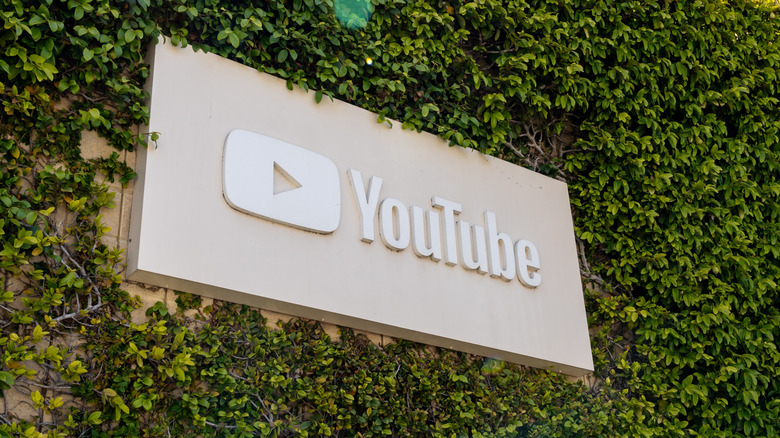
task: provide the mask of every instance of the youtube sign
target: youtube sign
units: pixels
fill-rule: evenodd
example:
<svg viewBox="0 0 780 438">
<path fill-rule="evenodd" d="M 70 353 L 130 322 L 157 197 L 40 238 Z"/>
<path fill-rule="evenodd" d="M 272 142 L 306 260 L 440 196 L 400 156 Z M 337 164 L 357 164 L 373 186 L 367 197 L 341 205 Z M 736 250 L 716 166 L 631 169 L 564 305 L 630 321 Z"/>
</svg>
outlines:
<svg viewBox="0 0 780 438">
<path fill-rule="evenodd" d="M 127 279 L 291 315 L 579 376 L 593 369 L 581 278 L 566 184 L 479 152 L 451 145 L 436 136 L 402 129 L 402 122 L 377 123 L 378 115 L 334 99 L 315 100 L 314 93 L 287 86 L 286 81 L 214 55 L 158 43 L 150 52 L 151 71 L 146 88 L 151 97 L 149 123 L 142 131 L 159 133 L 156 147 L 138 148 L 128 243 Z"/>
</svg>

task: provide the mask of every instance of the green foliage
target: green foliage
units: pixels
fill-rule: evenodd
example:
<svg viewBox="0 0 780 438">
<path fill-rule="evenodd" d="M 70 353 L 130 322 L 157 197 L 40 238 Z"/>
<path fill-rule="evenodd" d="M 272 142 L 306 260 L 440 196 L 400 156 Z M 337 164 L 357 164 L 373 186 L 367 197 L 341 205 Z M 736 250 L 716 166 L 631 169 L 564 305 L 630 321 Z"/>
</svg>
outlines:
<svg viewBox="0 0 780 438">
<path fill-rule="evenodd" d="M 272 330 L 256 310 L 236 305 L 221 305 L 207 321 L 187 321 L 158 305 L 149 312 L 150 320 L 141 325 L 108 322 L 88 333 L 87 360 L 102 367 L 98 380 L 86 380 L 73 391 L 101 409 L 98 418 L 113 420 L 111 429 L 91 433 L 95 436 L 125 436 L 141 430 L 143 436 L 361 436 L 450 436 L 454 434 L 474 436 L 547 436 L 575 431 L 604 432 L 608 414 L 602 411 L 599 418 L 589 418 L 594 407 L 579 384 L 568 383 L 563 377 L 539 371 L 528 371 L 506 364 L 490 368 L 480 367 L 476 358 L 402 342 L 380 349 L 363 337 L 344 330 L 336 343 L 314 323 L 294 321 Z M 87 417 L 76 421 L 89 428 Z M 517 394 L 518 386 L 525 386 L 524 394 Z"/>
<path fill-rule="evenodd" d="M 780 422 L 779 282 L 780 274 L 780 116 L 778 74 L 780 63 L 780 18 L 773 2 L 586 0 L 558 1 L 320 1 L 133 0 L 116 3 L 105 0 L 8 0 L 0 6 L 0 271 L 0 389 L 6 409 L 0 410 L 0 437 L 13 436 L 492 436 L 777 436 Z M 398 120 L 404 128 L 430 131 L 451 142 L 507 159 L 570 182 L 597 367 L 592 389 L 546 373 L 402 342 L 379 348 L 346 331 L 336 343 L 312 323 L 294 322 L 270 331 L 255 310 L 218 304 L 187 319 L 160 304 L 148 309 L 149 322 L 138 326 L 127 321 L 134 302 L 121 289 L 122 252 L 104 244 L 101 214 L 115 203 L 103 180 L 127 183 L 135 176 L 118 152 L 152 144 L 161 133 L 138 133 L 148 116 L 143 85 L 149 69 L 141 60 L 150 41 L 162 34 L 178 44 L 212 52 L 286 79 L 289 87 L 313 91 L 312 99 L 338 98 L 378 113 L 378 123 Z M 110 157 L 87 161 L 80 156 L 79 145 L 84 131 L 95 131 L 119 151 Z M 21 394 L 36 416 L 22 419 L 9 404 L 9 394 Z M 198 298 L 183 294 L 176 300 L 182 310 L 199 307 Z"/>
<path fill-rule="evenodd" d="M 615 362 L 617 374 L 622 375 L 630 392 L 655 402 L 657 410 L 678 424 L 669 424 L 669 430 L 712 436 L 770 436 L 778 434 L 778 328 L 778 285 L 780 262 L 778 247 L 780 129 L 778 27 L 772 12 L 739 2 L 722 12 L 717 4 L 701 3 L 664 8 L 645 2 L 623 9 L 570 12 L 570 17 L 591 22 L 590 35 L 619 36 L 625 40 L 588 63 L 583 74 L 602 81 L 606 93 L 595 95 L 590 107 L 598 109 L 579 128 L 584 132 L 576 145 L 587 151 L 567 161 L 567 169 L 579 176 L 570 187 L 576 202 L 579 231 L 596 255 L 593 272 L 609 279 L 626 299 L 616 309 L 597 303 L 606 316 L 624 323 L 634 334 L 632 350 Z M 607 19 L 620 13 L 623 22 Z M 613 56 L 619 65 L 605 64 Z"/>
</svg>

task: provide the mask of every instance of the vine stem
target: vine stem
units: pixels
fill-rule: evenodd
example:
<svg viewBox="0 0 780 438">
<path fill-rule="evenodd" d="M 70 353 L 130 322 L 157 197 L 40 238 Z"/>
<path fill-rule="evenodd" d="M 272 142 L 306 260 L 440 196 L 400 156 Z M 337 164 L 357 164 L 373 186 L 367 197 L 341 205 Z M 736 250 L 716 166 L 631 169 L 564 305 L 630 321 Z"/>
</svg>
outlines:
<svg viewBox="0 0 780 438">
<path fill-rule="evenodd" d="M 83 309 L 81 309 L 78 311 L 65 314 L 53 319 L 53 321 L 59 322 L 66 319 L 73 318 L 80 316 L 83 311 L 89 313 L 95 311 L 99 309 L 105 305 L 104 303 L 100 303 Z"/>
<path fill-rule="evenodd" d="M 205 421 L 205 424 L 210 426 L 219 428 L 228 429 L 235 429 L 238 427 L 236 426 L 231 426 L 218 424 L 207 421 Z"/>
</svg>

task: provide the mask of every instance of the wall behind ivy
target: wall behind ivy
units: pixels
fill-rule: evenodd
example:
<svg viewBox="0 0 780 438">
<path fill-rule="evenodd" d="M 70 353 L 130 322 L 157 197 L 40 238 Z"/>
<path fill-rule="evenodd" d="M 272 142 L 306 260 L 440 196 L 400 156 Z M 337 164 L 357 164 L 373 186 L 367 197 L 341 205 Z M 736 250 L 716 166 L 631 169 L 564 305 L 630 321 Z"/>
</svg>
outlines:
<svg viewBox="0 0 780 438">
<path fill-rule="evenodd" d="M 0 161 L 0 269 L 4 275 L 0 299 L 0 437 L 11 436 L 684 436 L 777 436 L 780 421 L 779 336 L 780 214 L 778 70 L 780 66 L 780 12 L 774 2 L 752 1 L 432 1 L 289 0 L 285 1 L 7 0 L 0 7 Z M 588 386 L 551 374 L 400 341 L 380 348 L 348 330 L 337 341 L 313 322 L 293 321 L 271 331 L 257 310 L 216 302 L 206 307 L 196 296 L 178 295 L 179 313 L 163 303 L 142 308 L 129 292 L 140 286 L 123 283 L 122 239 L 111 228 L 126 199 L 122 187 L 133 182 L 132 151 L 153 142 L 155 134 L 138 131 L 149 116 L 142 87 L 149 68 L 141 61 L 150 41 L 163 33 L 175 43 L 214 52 L 288 80 L 288 86 L 309 89 L 314 100 L 336 97 L 401 122 L 405 128 L 430 131 L 455 144 L 475 148 L 570 183 L 597 368 Z M 82 145 L 99 137 L 117 153 L 90 155 Z"/>
</svg>

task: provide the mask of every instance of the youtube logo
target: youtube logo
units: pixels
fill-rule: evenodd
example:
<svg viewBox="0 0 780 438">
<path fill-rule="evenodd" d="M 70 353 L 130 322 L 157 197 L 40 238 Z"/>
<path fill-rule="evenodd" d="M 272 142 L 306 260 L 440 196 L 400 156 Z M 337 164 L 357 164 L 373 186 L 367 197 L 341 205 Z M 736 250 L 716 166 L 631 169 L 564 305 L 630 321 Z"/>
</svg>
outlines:
<svg viewBox="0 0 780 438">
<path fill-rule="evenodd" d="M 223 195 L 228 204 L 236 210 L 271 221 L 314 232 L 328 234 L 336 230 L 340 221 L 340 187 L 338 169 L 331 160 L 319 154 L 292 144 L 260 134 L 244 130 L 233 130 L 226 138 L 223 157 Z"/>
</svg>

